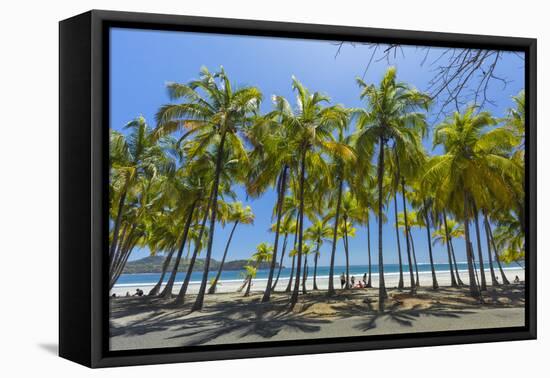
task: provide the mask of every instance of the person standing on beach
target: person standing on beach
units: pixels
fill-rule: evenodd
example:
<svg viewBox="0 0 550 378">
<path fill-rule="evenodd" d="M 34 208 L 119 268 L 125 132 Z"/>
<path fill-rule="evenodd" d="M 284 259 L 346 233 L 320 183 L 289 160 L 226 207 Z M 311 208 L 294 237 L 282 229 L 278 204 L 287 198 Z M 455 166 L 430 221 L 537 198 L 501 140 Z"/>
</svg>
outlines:
<svg viewBox="0 0 550 378">
<path fill-rule="evenodd" d="M 344 273 L 342 273 L 340 277 L 341 285 L 341 289 L 343 289 L 346 282 L 346 278 Z"/>
</svg>

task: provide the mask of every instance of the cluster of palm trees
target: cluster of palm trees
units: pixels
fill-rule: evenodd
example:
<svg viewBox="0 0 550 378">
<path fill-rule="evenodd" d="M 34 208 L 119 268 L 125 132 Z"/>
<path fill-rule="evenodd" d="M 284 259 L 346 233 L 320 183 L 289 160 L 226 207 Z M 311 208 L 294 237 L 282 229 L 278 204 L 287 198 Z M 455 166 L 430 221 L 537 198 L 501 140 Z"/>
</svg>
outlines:
<svg viewBox="0 0 550 378">
<path fill-rule="evenodd" d="M 293 76 L 291 85 L 297 97 L 293 105 L 285 97 L 274 95 L 272 110 L 262 114 L 260 107 L 263 97 L 259 89 L 252 86 L 233 86 L 223 68 L 213 73 L 202 67 L 199 79 L 184 84 L 170 83 L 167 87 L 171 102 L 158 110 L 155 127 L 149 127 L 141 116 L 126 125 L 123 132 L 111 131 L 110 230 L 109 268 L 111 288 L 118 279 L 134 247 L 148 247 L 152 254 L 162 253 L 166 256 L 162 275 L 150 294 L 171 297 L 178 266 L 185 260 L 189 268 L 175 302 L 184 303 L 193 268 L 201 251 L 204 263 L 201 284 L 192 309 L 201 310 L 206 294 L 215 292 L 236 227 L 254 223 L 252 210 L 236 200 L 233 190 L 237 185 L 246 188 L 247 197 L 256 198 L 273 189 L 277 195 L 273 207 L 273 244 L 260 243 L 247 266 L 243 286 L 248 294 L 259 263 L 268 260 L 270 268 L 262 301 L 268 302 L 278 283 L 285 254 L 292 258 L 291 276 L 286 287 L 292 307 L 307 289 L 305 283 L 309 273 L 308 256 L 313 253 L 313 289 L 317 290 L 317 268 L 321 247 L 325 242 L 330 245 L 329 297 L 335 294 L 334 267 L 337 246 L 342 242 L 346 261 L 346 274 L 349 279 L 349 241 L 363 226 L 367 232 L 366 254 L 369 262 L 367 287 L 371 287 L 371 214 L 376 218 L 378 230 L 379 309 L 383 310 L 387 295 L 384 277 L 384 256 L 383 224 L 387 222 L 386 209 L 395 206 L 395 228 L 400 272 L 398 288 L 405 289 L 404 267 L 407 260 L 410 291 L 415 293 L 419 280 L 412 228 L 424 228 L 428 241 L 433 289 L 438 289 L 431 243 L 443 243 L 446 247 L 452 286 L 462 285 L 456 262 L 453 240 L 464 238 L 468 267 L 468 283 L 471 294 L 478 297 L 487 286 L 480 227 L 484 227 L 491 283 L 498 284 L 493 267 L 497 264 L 505 281 L 500 261 L 520 261 L 524 254 L 524 93 L 514 98 L 516 104 L 505 119 L 498 119 L 474 105 L 452 115 L 436 127 L 428 128 L 427 113 L 432 101 L 428 95 L 397 80 L 395 68 L 389 68 L 379 84 L 368 84 L 358 78 L 359 94 L 365 107 L 351 109 L 330 103 L 330 98 L 319 92 L 312 93 Z M 217 224 L 231 227 L 220 267 L 215 278 L 208 282 L 213 243 Z M 430 156 L 422 143 L 430 134 L 433 138 L 433 146 L 441 153 Z M 475 234 L 477 255 L 472 241 Z M 160 290 L 167 274 L 167 284 Z M 405 241 L 402 247 L 400 229 Z"/>
</svg>

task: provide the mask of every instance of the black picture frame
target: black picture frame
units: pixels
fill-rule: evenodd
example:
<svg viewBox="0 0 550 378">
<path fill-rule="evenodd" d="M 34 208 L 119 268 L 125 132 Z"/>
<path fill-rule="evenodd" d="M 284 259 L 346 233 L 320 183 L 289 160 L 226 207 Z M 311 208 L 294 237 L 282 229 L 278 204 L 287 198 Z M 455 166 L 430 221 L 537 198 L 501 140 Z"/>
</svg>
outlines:
<svg viewBox="0 0 550 378">
<path fill-rule="evenodd" d="M 59 85 L 60 146 L 59 207 L 59 355 L 89 367 L 101 367 L 289 355 L 395 348 L 532 339 L 536 338 L 536 63 L 536 39 L 320 25 L 198 17 L 93 10 L 60 22 Z M 108 241 L 108 183 L 109 46 L 108 29 L 113 26 L 146 29 L 193 31 L 197 32 L 330 40 L 382 42 L 419 45 L 499 49 L 525 52 L 526 130 L 526 199 L 527 203 L 526 270 L 526 327 L 360 337 L 178 348 L 169 348 L 129 351 L 109 351 L 108 301 L 105 297 L 106 283 L 103 257 Z"/>
</svg>

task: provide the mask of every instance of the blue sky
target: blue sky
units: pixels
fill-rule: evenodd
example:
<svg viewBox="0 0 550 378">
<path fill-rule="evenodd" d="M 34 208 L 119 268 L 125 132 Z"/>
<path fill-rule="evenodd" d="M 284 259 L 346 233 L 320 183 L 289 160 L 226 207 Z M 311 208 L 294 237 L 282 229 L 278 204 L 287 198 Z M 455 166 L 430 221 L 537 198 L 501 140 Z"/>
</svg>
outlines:
<svg viewBox="0 0 550 378">
<path fill-rule="evenodd" d="M 337 47 L 334 42 L 280 38 L 273 38 L 125 29 L 111 29 L 110 128 L 120 131 L 127 122 L 140 115 L 146 118 L 151 127 L 155 127 L 154 116 L 160 106 L 169 102 L 165 86 L 167 82 L 187 82 L 198 77 L 200 66 L 206 66 L 213 72 L 222 65 L 235 85 L 257 85 L 263 92 L 262 112 L 271 110 L 271 94 L 283 95 L 293 103 L 295 96 L 291 89 L 291 75 L 295 76 L 312 91 L 320 91 L 331 96 L 332 102 L 351 107 L 362 106 L 355 78 L 363 75 L 371 54 L 369 47 L 344 45 L 337 57 Z M 239 226 L 235 234 L 229 254 L 228 260 L 248 258 L 261 241 L 273 243 L 274 235 L 266 231 L 271 223 L 271 212 L 276 199 L 272 190 L 259 199 L 247 201 L 242 188 L 234 187 L 241 201 L 253 208 L 256 218 L 254 226 Z M 496 116 L 502 116 L 512 104 L 511 97 L 524 88 L 524 62 L 516 54 L 506 53 L 499 62 L 496 73 L 509 79 L 507 87 L 497 82 L 489 88 L 488 95 L 496 103 L 485 107 Z M 399 54 L 391 62 L 397 69 L 398 78 L 424 91 L 434 74 L 433 67 L 421 64 L 426 52 L 416 47 L 403 47 L 403 56 Z M 366 264 L 366 229 L 358 228 L 355 238 L 350 239 L 350 259 L 352 264 Z M 385 263 L 397 263 L 397 256 L 394 223 L 385 223 L 383 234 Z M 413 233 L 418 262 L 428 262 L 426 229 L 415 229 Z M 378 83 L 388 66 L 386 60 L 373 62 L 363 80 L 369 83 Z M 220 259 L 230 228 L 217 225 L 212 257 Z M 371 217 L 371 243 L 373 263 L 377 263 L 376 219 Z M 329 265 L 330 246 L 327 242 L 321 250 L 320 265 Z M 435 262 L 446 262 L 446 250 L 437 245 L 434 250 Z M 458 261 L 465 261 L 464 241 L 455 241 Z M 338 245 L 336 265 L 345 264 L 343 247 Z M 143 249 L 132 252 L 131 260 L 146 256 L 150 251 Z M 388 219 L 394 219 L 393 204 L 387 211 Z M 428 151 L 432 151 L 430 135 L 424 143 Z M 437 55 L 439 49 L 432 48 L 430 54 Z M 435 122 L 435 116 L 429 115 L 430 124 Z"/>
</svg>

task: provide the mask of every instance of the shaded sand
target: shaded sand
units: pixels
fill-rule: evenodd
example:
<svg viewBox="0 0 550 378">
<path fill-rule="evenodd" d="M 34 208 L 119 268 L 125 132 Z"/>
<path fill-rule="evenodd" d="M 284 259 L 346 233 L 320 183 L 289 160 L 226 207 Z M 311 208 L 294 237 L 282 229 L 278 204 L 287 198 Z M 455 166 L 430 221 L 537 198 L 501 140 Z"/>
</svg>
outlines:
<svg viewBox="0 0 550 378">
<path fill-rule="evenodd" d="M 289 294 L 278 292 L 273 295 L 271 303 L 261 303 L 261 293 L 255 291 L 247 298 L 241 293 L 222 293 L 206 296 L 203 310 L 199 312 L 190 312 L 195 296 L 190 294 L 185 304 L 178 307 L 170 300 L 148 297 L 111 298 L 111 350 L 118 350 L 255 342 L 371 335 L 523 326 L 525 322 L 524 299 L 524 284 L 514 284 L 507 286 L 491 287 L 484 294 L 484 303 L 480 304 L 468 295 L 468 289 L 444 287 L 437 291 L 420 287 L 416 296 L 412 296 L 405 290 L 389 289 L 386 310 L 382 315 L 376 312 L 378 304 L 378 288 L 337 291 L 338 295 L 329 299 L 324 291 L 310 292 L 306 295 L 301 295 L 294 309 L 290 312 L 288 304 Z"/>
</svg>

